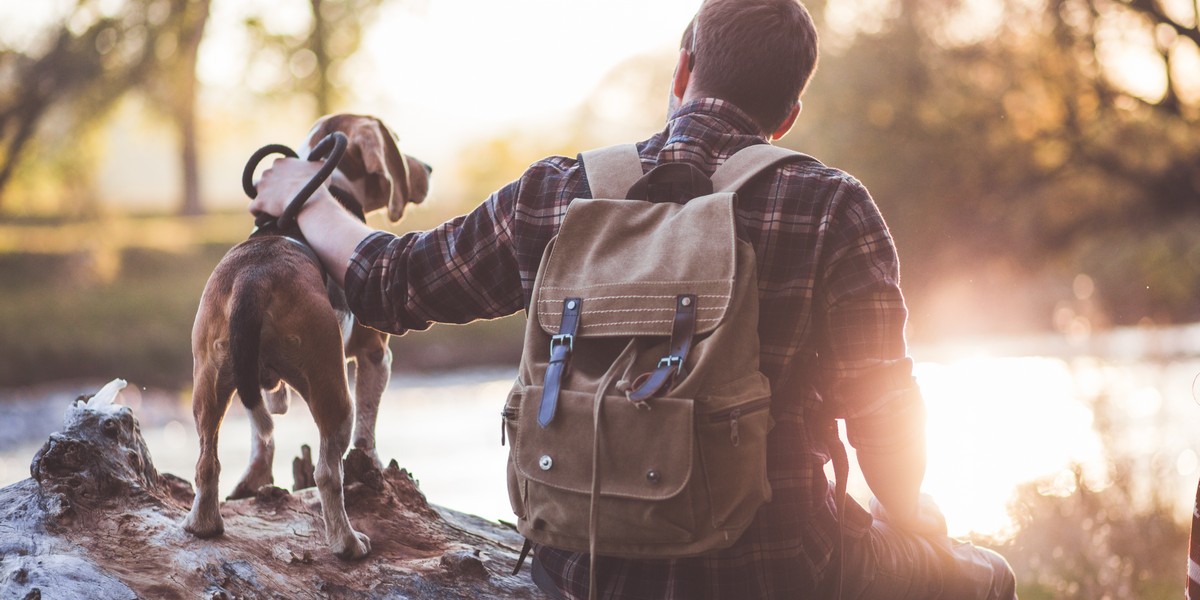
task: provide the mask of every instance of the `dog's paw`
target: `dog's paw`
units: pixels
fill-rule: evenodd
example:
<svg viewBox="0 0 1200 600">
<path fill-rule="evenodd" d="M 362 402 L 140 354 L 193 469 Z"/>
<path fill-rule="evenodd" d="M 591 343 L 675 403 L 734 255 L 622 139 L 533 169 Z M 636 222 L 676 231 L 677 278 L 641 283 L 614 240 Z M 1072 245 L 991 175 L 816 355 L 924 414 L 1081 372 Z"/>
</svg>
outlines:
<svg viewBox="0 0 1200 600">
<path fill-rule="evenodd" d="M 253 497 L 255 496 L 257 491 L 261 486 L 242 481 L 238 484 L 226 499 L 227 500 L 234 500 Z"/>
<path fill-rule="evenodd" d="M 339 544 L 343 548 L 334 547 L 333 549 L 336 556 L 343 560 L 357 560 L 363 558 L 369 554 L 371 549 L 370 540 L 365 534 L 356 531 L 352 533 L 354 542 Z"/>
<path fill-rule="evenodd" d="M 195 511 L 189 513 L 182 523 L 182 528 L 188 533 L 198 538 L 205 539 L 222 535 L 224 531 L 223 520 L 219 514 L 214 518 L 198 518 Z"/>
</svg>

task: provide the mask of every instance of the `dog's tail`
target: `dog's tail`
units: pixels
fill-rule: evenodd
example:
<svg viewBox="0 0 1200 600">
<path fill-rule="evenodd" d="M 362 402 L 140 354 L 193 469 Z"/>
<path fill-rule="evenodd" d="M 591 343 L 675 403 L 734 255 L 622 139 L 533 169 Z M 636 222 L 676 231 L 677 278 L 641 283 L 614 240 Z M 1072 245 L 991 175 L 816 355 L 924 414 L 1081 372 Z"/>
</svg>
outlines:
<svg viewBox="0 0 1200 600">
<path fill-rule="evenodd" d="M 235 284 L 232 294 L 229 321 L 230 334 L 229 339 L 230 354 L 232 361 L 235 387 L 243 404 L 247 409 L 252 410 L 262 403 L 260 384 L 260 375 L 261 367 L 260 356 L 263 319 L 269 297 L 269 288 L 251 279 Z"/>
</svg>

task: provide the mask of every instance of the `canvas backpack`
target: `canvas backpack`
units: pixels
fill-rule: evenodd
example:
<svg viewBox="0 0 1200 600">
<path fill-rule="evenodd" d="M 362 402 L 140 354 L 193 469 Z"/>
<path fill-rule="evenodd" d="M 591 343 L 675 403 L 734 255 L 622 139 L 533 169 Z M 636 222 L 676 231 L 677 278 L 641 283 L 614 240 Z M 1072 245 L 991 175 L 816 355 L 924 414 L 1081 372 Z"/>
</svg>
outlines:
<svg viewBox="0 0 1200 600">
<path fill-rule="evenodd" d="M 762 143 L 733 154 L 710 178 L 682 163 L 660 165 L 643 177 L 636 146 L 622 145 L 586 152 L 580 156 L 593 198 L 572 200 L 557 236 L 547 245 L 534 283 L 519 374 L 503 410 L 504 430 L 509 441 L 508 489 L 519 532 L 538 544 L 596 555 L 657 559 L 695 555 L 732 545 L 771 496 L 766 467 L 767 434 L 772 427 L 769 382 L 759 369 L 759 309 L 756 260 L 752 245 L 736 236 L 735 191 L 753 176 L 784 161 L 813 160 L 789 150 Z M 681 172 L 701 192 L 682 204 L 634 199 L 654 188 L 656 173 L 668 172 L 667 183 L 679 184 Z"/>
</svg>

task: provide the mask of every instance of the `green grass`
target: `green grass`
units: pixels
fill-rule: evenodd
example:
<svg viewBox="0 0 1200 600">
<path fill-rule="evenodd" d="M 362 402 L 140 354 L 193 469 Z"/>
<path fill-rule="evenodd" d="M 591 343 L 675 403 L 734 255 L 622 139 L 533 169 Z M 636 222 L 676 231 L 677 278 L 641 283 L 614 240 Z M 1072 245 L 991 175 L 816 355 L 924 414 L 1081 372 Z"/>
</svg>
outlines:
<svg viewBox="0 0 1200 600">
<path fill-rule="evenodd" d="M 13 386 L 60 379 L 121 377 L 146 385 L 175 387 L 190 377 L 190 326 L 205 279 L 227 248 L 208 244 L 183 253 L 133 248 L 117 252 L 116 264 L 102 267 L 109 273 L 99 280 L 88 257 L 79 255 L 7 254 L 0 257 L 0 279 L 5 282 L 0 305 L 0 385 Z"/>
<path fill-rule="evenodd" d="M 137 384 L 173 388 L 187 387 L 191 376 L 190 331 L 199 298 L 209 274 L 229 247 L 244 239 L 252 224 L 243 213 L 194 218 L 152 217 L 105 218 L 94 221 L 0 223 L 0 388 L 66 379 L 123 377 Z M 434 370 L 517 363 L 524 320 L 518 317 L 463 326 L 439 326 L 392 340 L 397 370 Z"/>
</svg>

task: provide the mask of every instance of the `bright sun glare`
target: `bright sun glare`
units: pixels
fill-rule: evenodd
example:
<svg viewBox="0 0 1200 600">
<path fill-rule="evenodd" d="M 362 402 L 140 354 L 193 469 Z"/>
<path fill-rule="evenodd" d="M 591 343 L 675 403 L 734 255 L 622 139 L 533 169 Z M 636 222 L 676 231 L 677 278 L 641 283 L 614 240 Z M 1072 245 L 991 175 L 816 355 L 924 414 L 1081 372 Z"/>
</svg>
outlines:
<svg viewBox="0 0 1200 600">
<path fill-rule="evenodd" d="M 630 57 L 674 45 L 700 0 L 643 1 L 637 0 L 610 0 L 493 2 L 486 0 L 461 0 L 457 2 L 407 1 L 387 3 L 365 37 L 362 51 L 354 58 L 352 88 L 361 108 L 392 117 L 408 144 L 421 150 L 433 160 L 449 157 L 467 138 L 497 132 L 519 124 L 547 126 L 582 102 L 611 69 Z M 250 12 L 261 12 L 258 2 L 214 1 L 213 30 L 202 51 L 201 77 L 210 85 L 223 87 L 239 85 L 234 78 L 246 49 L 240 37 L 240 23 Z M 305 26 L 305 3 L 281 4 L 267 24 L 285 31 Z"/>
<path fill-rule="evenodd" d="M 1043 358 L 975 358 L 947 364 L 921 364 L 916 371 L 928 409 L 927 427 L 929 463 L 924 489 L 940 503 L 952 533 L 960 536 L 971 531 L 992 534 L 1011 533 L 1007 505 L 1017 484 L 1067 473 L 1071 464 L 1083 464 L 1088 481 L 1101 486 L 1105 468 L 1100 441 L 1092 427 L 1092 413 L 1079 402 L 1070 368 L 1062 360 Z M 1074 486 L 1073 476 L 1062 482 L 1058 477 L 1053 486 Z M 1045 493 L 1066 494 L 1074 489 L 1042 489 Z"/>
<path fill-rule="evenodd" d="M 1065 495 L 1074 491 L 1073 465 L 1082 465 L 1086 484 L 1097 489 L 1105 485 L 1106 468 L 1100 441 L 1092 427 L 1092 413 L 1081 402 L 1070 367 L 1061 360 L 1048 358 L 996 358 L 978 356 L 945 363 L 918 363 L 914 371 L 927 406 L 927 470 L 922 490 L 932 496 L 945 516 L 951 536 L 960 537 L 973 533 L 1003 538 L 1015 532 L 1008 508 L 1017 485 L 1036 480 L 1048 481 L 1038 489 L 1042 494 Z M 853 471 L 848 491 L 865 506 L 871 494 L 859 474 Z"/>
</svg>

